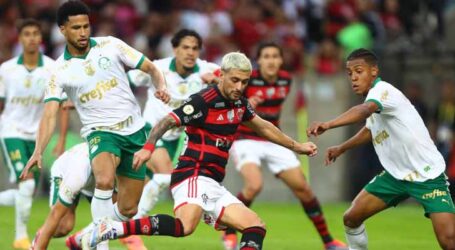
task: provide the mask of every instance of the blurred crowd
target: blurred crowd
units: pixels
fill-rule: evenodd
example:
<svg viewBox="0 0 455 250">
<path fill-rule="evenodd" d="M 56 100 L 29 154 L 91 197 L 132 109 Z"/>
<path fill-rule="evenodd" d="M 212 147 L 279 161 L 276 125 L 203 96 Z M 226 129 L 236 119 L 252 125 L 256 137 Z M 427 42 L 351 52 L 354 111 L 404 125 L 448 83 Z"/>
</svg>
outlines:
<svg viewBox="0 0 455 250">
<path fill-rule="evenodd" d="M 196 0 L 85 0 L 91 9 L 92 36 L 112 35 L 122 39 L 145 54 L 152 59 L 172 56 L 171 37 L 179 28 L 190 28 L 200 33 L 204 41 L 202 58 L 210 61 L 219 62 L 223 54 L 232 51 L 242 51 L 254 59 L 256 46 L 262 41 L 275 41 L 283 46 L 285 62 L 284 68 L 297 74 L 304 74 L 308 69 L 322 76 L 330 76 L 338 74 L 341 70 L 344 57 L 355 48 L 362 47 L 373 49 L 380 56 L 390 51 L 401 52 L 422 44 L 426 40 L 431 40 L 435 46 L 444 46 L 447 28 L 445 26 L 444 13 L 455 5 L 453 0 Z M 20 53 L 21 49 L 18 45 L 16 28 L 17 22 L 26 17 L 36 18 L 42 22 L 44 37 L 43 52 L 56 59 L 64 50 L 64 39 L 55 23 L 56 10 L 63 0 L 0 0 L 0 63 Z M 440 95 L 434 108 L 429 108 L 423 99 L 423 89 L 420 83 L 407 83 L 404 90 L 419 111 L 429 127 L 433 137 L 449 165 L 449 174 L 455 185 L 455 132 L 455 82 L 450 78 L 440 82 Z"/>
</svg>

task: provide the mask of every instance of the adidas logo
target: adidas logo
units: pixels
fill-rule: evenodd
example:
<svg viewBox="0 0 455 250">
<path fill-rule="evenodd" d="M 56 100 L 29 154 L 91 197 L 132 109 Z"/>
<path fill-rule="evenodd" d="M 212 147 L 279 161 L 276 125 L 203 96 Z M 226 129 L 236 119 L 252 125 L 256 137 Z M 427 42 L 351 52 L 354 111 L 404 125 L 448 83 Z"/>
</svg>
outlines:
<svg viewBox="0 0 455 250">
<path fill-rule="evenodd" d="M 217 119 L 217 121 L 223 121 L 224 119 L 222 114 L 220 114 Z"/>
</svg>

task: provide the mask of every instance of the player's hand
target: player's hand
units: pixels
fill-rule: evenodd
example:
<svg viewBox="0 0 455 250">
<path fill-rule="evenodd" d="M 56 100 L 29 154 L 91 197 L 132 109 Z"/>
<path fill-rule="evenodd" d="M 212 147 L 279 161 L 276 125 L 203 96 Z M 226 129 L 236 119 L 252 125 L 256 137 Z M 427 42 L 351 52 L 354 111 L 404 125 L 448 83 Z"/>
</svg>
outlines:
<svg viewBox="0 0 455 250">
<path fill-rule="evenodd" d="M 316 145 L 312 142 L 307 142 L 305 143 L 295 143 L 294 148 L 293 146 L 293 151 L 299 154 L 305 154 L 309 156 L 314 156 L 317 154 L 318 150 Z"/>
<path fill-rule="evenodd" d="M 307 130 L 307 135 L 308 137 L 321 135 L 323 133 L 327 130 L 329 129 L 329 127 L 327 123 L 323 122 L 313 122 L 309 127 Z"/>
<path fill-rule="evenodd" d="M 260 104 L 264 102 L 264 98 L 258 95 L 254 95 L 249 98 L 248 97 L 248 101 L 253 108 L 255 108 Z"/>
<path fill-rule="evenodd" d="M 136 172 L 138 170 L 140 166 L 141 166 L 151 158 L 152 152 L 148 150 L 144 149 L 141 149 L 134 154 L 133 163 L 133 168 Z"/>
<path fill-rule="evenodd" d="M 328 148 L 325 157 L 325 164 L 326 166 L 331 164 L 332 163 L 336 161 L 337 157 L 341 155 L 345 151 L 340 147 L 342 146 L 333 146 Z"/>
<path fill-rule="evenodd" d="M 206 84 L 217 84 L 218 82 L 218 77 L 214 74 L 210 72 L 204 74 L 202 74 L 201 77 L 202 82 Z"/>
<path fill-rule="evenodd" d="M 34 153 L 28 161 L 20 176 L 20 179 L 25 180 L 27 177 L 30 171 L 33 167 L 37 165 L 40 170 L 42 167 L 42 157 L 40 154 L 36 154 Z"/>
<path fill-rule="evenodd" d="M 164 89 L 160 89 L 156 90 L 154 94 L 156 98 L 164 102 L 164 103 L 168 103 L 170 100 L 170 96 L 167 90 L 167 88 L 162 88 Z"/>
</svg>

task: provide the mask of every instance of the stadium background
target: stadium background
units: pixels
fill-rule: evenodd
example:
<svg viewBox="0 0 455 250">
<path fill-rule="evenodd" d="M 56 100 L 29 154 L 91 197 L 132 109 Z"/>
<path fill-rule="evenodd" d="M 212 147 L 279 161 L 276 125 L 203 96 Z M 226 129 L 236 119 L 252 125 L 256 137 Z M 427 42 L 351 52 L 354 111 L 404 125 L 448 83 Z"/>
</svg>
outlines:
<svg viewBox="0 0 455 250">
<path fill-rule="evenodd" d="M 343 68 L 344 56 L 355 48 L 362 47 L 373 49 L 380 57 L 382 79 L 390 82 L 402 90 L 409 97 L 421 114 L 448 162 L 449 177 L 455 180 L 455 163 L 451 162 L 452 137 L 455 121 L 455 28 L 455 0 L 250 0 L 118 0 L 114 1 L 96 0 L 86 0 L 91 9 L 92 36 L 115 35 L 153 59 L 172 56 L 170 37 L 181 28 L 193 28 L 202 35 L 204 42 L 201 58 L 218 63 L 224 53 L 231 51 L 242 51 L 254 59 L 255 48 L 260 41 L 271 40 L 278 42 L 284 47 L 285 68 L 293 73 L 295 82 L 282 115 L 282 129 L 293 137 L 303 138 L 306 121 L 331 119 L 362 99 L 353 95 Z M 381 168 L 371 146 L 361 147 L 342 157 L 330 168 L 323 167 L 323 156 L 327 147 L 338 143 L 352 135 L 359 127 L 353 126 L 349 128 L 336 129 L 315 140 L 320 149 L 319 155 L 313 159 L 302 158 L 313 187 L 322 203 L 348 202 Z M 64 49 L 64 40 L 54 22 L 56 10 L 63 0 L 0 0 L 0 63 L 20 53 L 17 37 L 16 24 L 21 18 L 32 17 L 42 21 L 44 36 L 43 52 L 54 58 L 58 57 Z M 258 199 L 263 202 L 283 202 L 291 204 L 297 203 L 290 191 L 265 170 L 264 189 Z M 242 185 L 240 178 L 230 165 L 225 184 L 235 194 Z M 74 110 L 71 115 L 71 134 L 67 146 L 80 140 L 78 136 L 80 125 L 77 115 Z M 0 167 L 0 191 L 9 186 L 5 167 Z M 146 90 L 141 88 L 134 90 L 142 104 L 146 98 Z M 434 115 L 443 107 L 451 107 L 452 111 L 443 116 Z M 43 184 L 38 193 L 44 196 L 48 193 Z M 336 206 L 332 208 L 341 215 L 342 210 Z M 47 181 L 45 172 L 43 179 Z"/>
</svg>

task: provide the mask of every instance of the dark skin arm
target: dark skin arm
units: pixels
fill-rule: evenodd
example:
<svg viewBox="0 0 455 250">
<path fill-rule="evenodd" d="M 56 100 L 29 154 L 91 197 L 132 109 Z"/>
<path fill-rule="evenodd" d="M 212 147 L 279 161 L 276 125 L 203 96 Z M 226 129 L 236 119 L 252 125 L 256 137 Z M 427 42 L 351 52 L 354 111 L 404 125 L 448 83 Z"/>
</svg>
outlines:
<svg viewBox="0 0 455 250">
<path fill-rule="evenodd" d="M 372 138 L 371 131 L 365 127 L 362 127 L 357 133 L 357 134 L 352 137 L 341 144 L 336 146 L 333 146 L 328 148 L 325 156 L 325 165 L 329 165 L 334 162 L 337 158 L 338 157 L 346 151 L 357 146 L 371 142 Z"/>
<path fill-rule="evenodd" d="M 155 145 L 158 139 L 160 139 L 166 131 L 175 127 L 177 127 L 177 122 L 171 115 L 167 115 L 155 125 L 150 133 L 149 138 L 146 144 L 150 144 Z M 134 154 L 133 163 L 133 169 L 137 170 L 142 164 L 149 160 L 152 154 L 152 151 L 146 149 L 142 149 L 140 150 Z"/>
<path fill-rule="evenodd" d="M 322 134 L 326 131 L 330 129 L 348 125 L 356 123 L 363 122 L 372 114 L 379 108 L 377 104 L 373 102 L 367 102 L 353 107 L 339 116 L 332 120 L 325 122 L 313 122 L 307 130 L 307 134 L 310 138 L 310 136 L 317 136 Z"/>
</svg>

